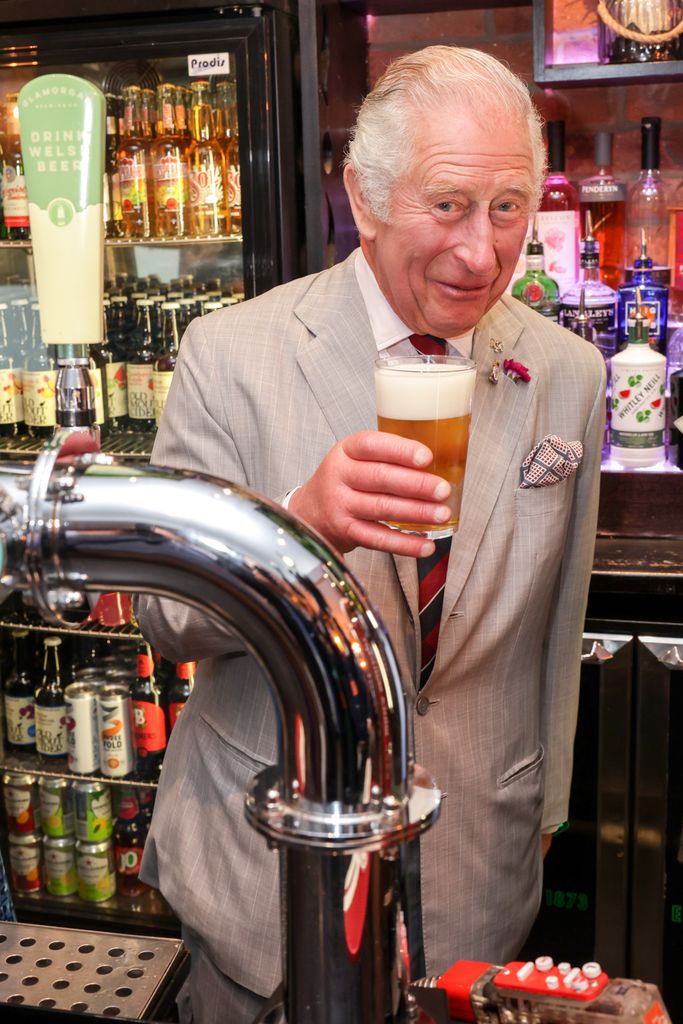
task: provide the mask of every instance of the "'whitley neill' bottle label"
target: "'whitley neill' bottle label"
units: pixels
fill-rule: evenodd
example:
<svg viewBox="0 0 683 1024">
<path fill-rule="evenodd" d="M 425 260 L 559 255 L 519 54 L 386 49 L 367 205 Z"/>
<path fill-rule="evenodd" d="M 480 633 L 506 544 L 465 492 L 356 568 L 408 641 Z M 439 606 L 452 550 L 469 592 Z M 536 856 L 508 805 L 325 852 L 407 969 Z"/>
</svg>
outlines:
<svg viewBox="0 0 683 1024">
<path fill-rule="evenodd" d="M 658 448 L 664 445 L 665 400 L 664 372 L 646 366 L 639 370 L 634 367 L 622 367 L 612 363 L 611 436 L 612 446 L 635 449 Z"/>
</svg>

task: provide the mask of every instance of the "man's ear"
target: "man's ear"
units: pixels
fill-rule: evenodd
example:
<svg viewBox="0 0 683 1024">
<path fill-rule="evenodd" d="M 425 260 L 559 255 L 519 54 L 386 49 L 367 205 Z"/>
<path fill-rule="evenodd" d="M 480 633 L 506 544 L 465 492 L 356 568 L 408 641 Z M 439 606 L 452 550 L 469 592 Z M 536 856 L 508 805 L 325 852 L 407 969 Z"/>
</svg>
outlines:
<svg viewBox="0 0 683 1024">
<path fill-rule="evenodd" d="M 361 239 L 367 242 L 374 241 L 377 230 L 377 219 L 372 213 L 362 193 L 354 170 L 351 165 L 346 165 L 344 169 L 344 183 L 355 223 Z"/>
</svg>

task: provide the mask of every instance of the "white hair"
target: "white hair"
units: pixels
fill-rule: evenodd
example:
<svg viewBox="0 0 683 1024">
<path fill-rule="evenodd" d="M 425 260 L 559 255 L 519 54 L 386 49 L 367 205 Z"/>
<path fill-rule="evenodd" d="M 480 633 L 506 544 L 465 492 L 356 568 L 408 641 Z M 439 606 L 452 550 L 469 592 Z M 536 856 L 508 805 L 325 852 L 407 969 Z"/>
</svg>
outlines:
<svg viewBox="0 0 683 1024">
<path fill-rule="evenodd" d="M 536 202 L 540 197 L 546 162 L 541 119 L 532 102 L 525 83 L 504 64 L 481 50 L 438 44 L 404 56 L 391 63 L 361 104 L 344 161 L 353 168 L 361 191 L 372 213 L 383 222 L 388 220 L 393 187 L 410 170 L 417 155 L 414 150 L 414 127 L 417 117 L 425 115 L 425 110 L 455 99 L 475 115 L 480 108 L 487 115 L 494 107 L 505 120 L 517 117 L 528 126 L 533 166 L 533 186 Z"/>
</svg>

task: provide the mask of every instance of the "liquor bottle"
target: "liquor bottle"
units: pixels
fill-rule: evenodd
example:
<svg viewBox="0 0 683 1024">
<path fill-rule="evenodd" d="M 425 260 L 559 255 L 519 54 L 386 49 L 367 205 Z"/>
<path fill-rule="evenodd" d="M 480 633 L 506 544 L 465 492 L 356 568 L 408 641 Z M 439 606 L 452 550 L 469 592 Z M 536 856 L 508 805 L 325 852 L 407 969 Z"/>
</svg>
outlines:
<svg viewBox="0 0 683 1024">
<path fill-rule="evenodd" d="M 120 356 L 120 351 L 115 349 L 109 339 L 107 310 L 110 304 L 108 299 L 103 301 L 104 311 L 103 342 L 99 348 L 104 364 L 105 370 L 110 428 L 112 432 L 119 433 L 124 432 L 128 425 L 128 404 L 126 363 Z"/>
<path fill-rule="evenodd" d="M 24 176 L 24 168 L 21 147 L 18 106 L 18 93 L 13 93 L 6 96 L 6 137 L 3 149 L 3 174 L 2 187 L 4 223 L 7 230 L 7 238 L 13 240 L 24 240 L 30 238 L 30 227 L 27 188 Z"/>
<path fill-rule="evenodd" d="M 526 248 L 526 272 L 513 284 L 512 295 L 550 319 L 559 320 L 559 290 L 557 282 L 546 274 L 544 262 L 544 247 L 538 236 L 538 222 L 535 216 L 533 226 L 532 237 Z M 205 303 L 204 309 L 207 313 L 212 303 Z M 222 309 L 222 302 L 218 305 Z"/>
<path fill-rule="evenodd" d="M 618 340 L 620 344 L 628 340 L 630 324 L 638 308 L 648 317 L 650 324 L 650 342 L 661 352 L 665 351 L 666 341 L 668 294 L 667 286 L 655 282 L 652 273 L 652 261 L 648 254 L 644 229 L 642 229 L 640 255 L 634 262 L 632 277 L 618 289 Z M 639 289 L 641 300 L 636 296 Z"/>
<path fill-rule="evenodd" d="M 141 119 L 143 136 L 151 141 L 154 137 L 156 133 L 156 128 L 158 121 L 156 93 L 154 89 L 148 88 L 142 88 L 140 92 L 141 100 Z"/>
<path fill-rule="evenodd" d="M 192 138 L 190 113 L 192 100 L 190 90 L 182 86 L 177 86 L 175 91 L 176 121 L 180 135 L 191 142 Z"/>
<path fill-rule="evenodd" d="M 605 358 L 609 358 L 616 350 L 616 307 L 617 293 L 611 288 L 600 281 L 599 258 L 599 245 L 592 232 L 592 220 L 591 211 L 586 212 L 586 233 L 581 245 L 581 254 L 579 279 L 561 298 L 561 323 L 569 329 L 578 312 L 580 299 L 583 293 L 586 313 L 593 323 L 596 333 L 597 343 Z"/>
<path fill-rule="evenodd" d="M 124 115 L 124 134 L 117 154 L 122 212 L 121 225 L 124 235 L 129 238 L 146 238 L 151 236 L 152 226 L 151 191 L 148 187 L 150 163 L 149 153 L 150 147 L 150 139 L 143 131 L 141 104 L 141 89 L 136 86 L 126 86 L 123 91 Z"/>
<path fill-rule="evenodd" d="M 580 222 L 578 193 L 565 176 L 565 121 L 552 121 L 547 123 L 549 173 L 545 180 L 538 215 L 538 226 L 539 238 L 545 247 L 547 273 L 558 283 L 561 294 L 577 281 L 579 262 L 579 234 Z"/>
<path fill-rule="evenodd" d="M 35 709 L 34 692 L 35 688 L 29 669 L 31 659 L 29 655 L 30 633 L 25 629 L 14 629 L 11 634 L 14 653 L 12 673 L 6 679 L 4 687 L 4 703 L 7 740 L 10 745 L 26 749 L 35 748 Z"/>
<path fill-rule="evenodd" d="M 160 237 L 182 237 L 192 234 L 192 214 L 189 202 L 189 171 L 188 158 L 189 140 L 179 133 L 175 117 L 175 86 L 165 82 L 157 88 L 158 131 L 151 148 L 151 157 L 154 177 L 155 219 L 155 234 Z"/>
<path fill-rule="evenodd" d="M 122 214 L 118 159 L 120 111 L 121 105 L 121 98 L 113 93 L 106 93 L 106 129 L 105 152 L 104 203 L 105 233 L 108 238 L 119 237 L 123 234 L 121 226 Z"/>
<path fill-rule="evenodd" d="M 43 343 L 40 325 L 40 312 L 38 303 L 33 303 L 32 307 L 31 342 L 22 376 L 24 418 L 28 434 L 32 437 L 48 437 L 53 434 L 56 422 L 56 392 L 57 364 L 51 348 Z"/>
<path fill-rule="evenodd" d="M 241 190 L 240 173 L 238 119 L 236 97 L 236 83 L 230 79 L 217 82 L 216 96 L 217 136 L 225 157 L 231 234 L 239 235 L 242 231 Z"/>
<path fill-rule="evenodd" d="M 615 24 L 647 38 L 633 39 L 617 30 L 602 17 L 598 18 L 599 63 L 620 64 L 675 60 L 680 56 L 680 37 L 676 30 L 680 22 L 681 8 L 677 0 L 605 0 L 604 8 Z"/>
<path fill-rule="evenodd" d="M 115 856 L 117 891 L 120 895 L 130 897 L 139 896 L 149 888 L 139 877 L 143 851 L 148 829 L 146 817 L 140 806 L 136 790 L 132 787 L 122 787 L 116 823 L 113 834 Z"/>
<path fill-rule="evenodd" d="M 67 756 L 66 730 L 66 707 L 60 667 L 60 654 L 61 638 L 49 635 L 44 641 L 44 656 L 42 680 L 35 692 L 36 746 L 37 752 L 46 757 Z"/>
<path fill-rule="evenodd" d="M 586 214 L 591 214 L 594 235 L 598 242 L 600 255 L 600 277 L 607 285 L 614 289 L 623 281 L 625 261 L 625 226 L 626 184 L 612 176 L 612 133 L 598 132 L 595 136 L 595 163 L 598 168 L 598 174 L 582 180 L 579 184 L 579 195 L 583 234 L 586 230 Z"/>
<path fill-rule="evenodd" d="M 164 302 L 162 306 L 163 321 L 162 334 L 162 347 L 153 365 L 153 398 L 155 421 L 158 428 L 169 391 L 176 364 L 180 342 L 178 326 L 178 315 L 181 308 L 179 302 Z"/>
<path fill-rule="evenodd" d="M 157 348 L 153 333 L 152 322 L 153 299 L 137 300 L 140 311 L 140 320 L 133 337 L 127 360 L 128 414 L 131 429 L 137 432 L 153 432 L 156 428 L 154 413 L 153 388 L 153 369 Z"/>
<path fill-rule="evenodd" d="M 671 374 L 669 384 L 670 382 L 670 456 L 672 463 L 683 470 L 683 368 Z"/>
<path fill-rule="evenodd" d="M 216 236 L 228 233 L 230 226 L 225 184 L 225 164 L 223 153 L 215 135 L 209 85 L 207 81 L 201 80 L 192 83 L 192 124 L 193 140 L 189 150 L 191 203 L 194 215 L 196 232 L 199 237 Z"/>
<path fill-rule="evenodd" d="M 613 457 L 624 466 L 631 467 L 652 466 L 664 459 L 665 393 L 666 359 L 648 344 L 649 320 L 641 309 L 640 289 L 637 289 L 635 314 L 630 323 L 627 347 L 612 357 L 611 448 Z"/>
<path fill-rule="evenodd" d="M 194 679 L 196 668 L 196 662 L 176 663 L 176 676 L 168 691 L 169 731 L 173 729 L 194 687 Z"/>
<path fill-rule="evenodd" d="M 151 782 L 158 778 L 167 742 L 166 731 L 165 697 L 161 688 L 155 679 L 152 654 L 148 644 L 144 643 L 140 646 L 137 656 L 137 678 L 131 690 L 134 721 L 134 740 L 137 752 L 137 771 L 140 778 Z"/>
<path fill-rule="evenodd" d="M 641 118 L 641 171 L 636 181 L 629 189 L 627 204 L 627 260 L 629 264 L 639 256 L 642 236 L 644 232 L 649 256 L 657 279 L 668 284 L 670 274 L 668 244 L 669 215 L 668 211 L 669 193 L 660 171 L 660 140 L 661 118 L 652 116 Z"/>
<path fill-rule="evenodd" d="M 16 436 L 20 434 L 23 417 L 23 402 L 20 406 L 21 373 L 16 365 L 10 346 L 9 332 L 7 322 L 7 304 L 3 302 L 0 306 L 0 436 Z"/>
</svg>

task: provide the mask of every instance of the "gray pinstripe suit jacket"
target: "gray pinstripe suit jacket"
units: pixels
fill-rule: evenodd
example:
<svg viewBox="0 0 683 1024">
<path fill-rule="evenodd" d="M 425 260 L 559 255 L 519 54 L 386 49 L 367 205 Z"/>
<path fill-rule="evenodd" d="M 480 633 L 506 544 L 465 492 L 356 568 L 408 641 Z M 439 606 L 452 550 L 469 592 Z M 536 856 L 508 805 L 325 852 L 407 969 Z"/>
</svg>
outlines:
<svg viewBox="0 0 683 1024">
<path fill-rule="evenodd" d="M 436 665 L 423 695 L 429 699 L 428 713 L 414 715 L 416 757 L 447 794 L 440 821 L 423 839 L 421 851 L 423 911 L 427 972 L 438 973 L 459 957 L 500 961 L 515 955 L 534 918 L 540 897 L 539 829 L 563 821 L 567 812 L 580 663 L 580 641 L 595 535 L 604 411 L 604 364 L 595 348 L 506 296 L 484 318 L 475 332 L 474 353 L 478 368 L 461 525 L 453 543 Z M 276 500 L 309 476 L 338 438 L 376 425 L 373 380 L 374 344 L 351 258 L 330 270 L 283 286 L 249 302 L 195 321 L 185 336 L 153 458 L 154 463 L 209 473 L 247 486 Z M 160 887 L 182 920 L 202 936 L 205 948 L 222 971 L 247 988 L 268 995 L 280 979 L 277 857 L 243 820 L 243 793 L 252 774 L 277 757 L 274 716 L 264 681 L 251 657 L 235 654 L 236 643 L 187 606 L 145 597 L 139 608 L 143 632 L 171 660 L 202 659 L 195 689 L 170 742 L 144 862 L 144 878 Z M 346 558 L 380 611 L 392 637 L 410 701 L 414 703 L 418 653 L 416 560 L 358 549 Z M 520 465 L 531 448 L 548 433 L 584 443 L 584 459 L 575 476 L 550 487 L 520 490 Z M 503 343 L 501 358 L 514 357 L 530 369 L 531 383 L 489 382 L 493 340 Z"/>
</svg>

